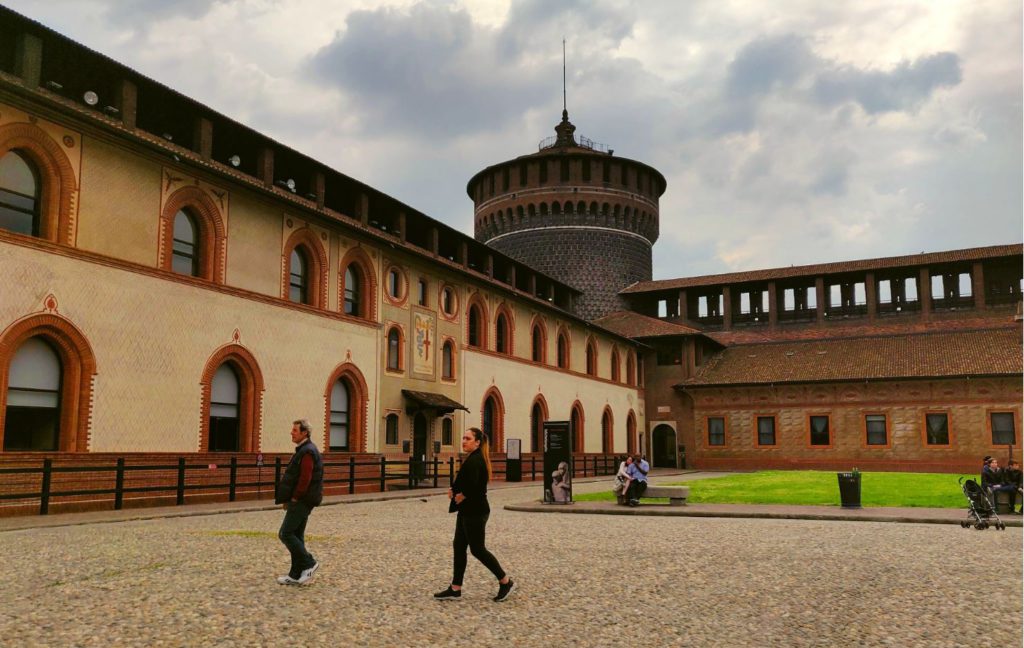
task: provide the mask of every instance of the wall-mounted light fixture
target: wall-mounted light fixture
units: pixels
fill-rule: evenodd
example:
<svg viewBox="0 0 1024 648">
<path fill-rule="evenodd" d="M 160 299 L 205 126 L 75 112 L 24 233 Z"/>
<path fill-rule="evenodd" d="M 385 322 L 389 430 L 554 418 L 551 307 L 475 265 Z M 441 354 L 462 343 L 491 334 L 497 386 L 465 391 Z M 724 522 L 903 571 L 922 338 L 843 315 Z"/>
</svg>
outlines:
<svg viewBox="0 0 1024 648">
<path fill-rule="evenodd" d="M 55 81 L 49 80 L 51 81 L 46 81 L 44 85 L 48 88 L 55 91 L 59 91 L 63 89 L 63 85 Z"/>
<path fill-rule="evenodd" d="M 120 112 L 118 108 L 110 105 L 106 105 L 108 106 L 104 106 L 103 111 L 110 115 L 115 116 Z"/>
<path fill-rule="evenodd" d="M 162 136 L 165 139 L 169 141 L 173 141 L 173 135 L 169 133 L 163 133 Z"/>
<path fill-rule="evenodd" d="M 97 94 L 93 91 L 89 90 L 84 93 L 82 97 L 85 103 L 90 106 L 95 106 L 99 103 L 99 98 Z"/>
<path fill-rule="evenodd" d="M 231 156 L 228 160 L 229 164 L 234 167 L 239 167 L 241 162 L 241 158 L 236 154 Z"/>
</svg>

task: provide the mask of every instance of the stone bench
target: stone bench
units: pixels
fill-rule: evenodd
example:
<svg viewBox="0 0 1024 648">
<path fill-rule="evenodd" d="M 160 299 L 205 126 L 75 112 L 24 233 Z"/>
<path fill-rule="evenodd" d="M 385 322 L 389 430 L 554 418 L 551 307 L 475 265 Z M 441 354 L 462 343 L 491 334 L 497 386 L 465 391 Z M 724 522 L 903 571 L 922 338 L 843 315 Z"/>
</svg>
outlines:
<svg viewBox="0 0 1024 648">
<path fill-rule="evenodd" d="M 1010 514 L 1014 510 L 1013 506 L 1016 504 L 1017 493 L 1004 491 L 999 491 L 992 494 L 994 498 L 993 504 L 997 514 Z"/>
<path fill-rule="evenodd" d="M 683 486 L 665 486 L 649 485 L 642 495 L 640 499 L 659 498 L 669 498 L 669 506 L 681 506 L 685 504 L 689 494 L 689 487 Z M 623 494 L 617 497 L 618 504 L 626 504 L 627 502 Z"/>
</svg>

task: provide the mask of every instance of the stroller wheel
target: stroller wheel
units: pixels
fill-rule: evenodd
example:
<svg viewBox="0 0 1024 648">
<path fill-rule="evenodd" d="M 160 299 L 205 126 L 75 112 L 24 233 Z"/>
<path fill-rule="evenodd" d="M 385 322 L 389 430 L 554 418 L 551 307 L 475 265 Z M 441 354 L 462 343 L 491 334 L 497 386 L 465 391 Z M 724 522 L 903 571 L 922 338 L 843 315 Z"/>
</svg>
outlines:
<svg viewBox="0 0 1024 648">
<path fill-rule="evenodd" d="M 1001 522 L 999 524 L 999 530 L 1001 530 L 1005 531 L 1006 527 L 1006 524 Z"/>
<path fill-rule="evenodd" d="M 974 525 L 975 530 L 982 530 L 986 528 L 986 527 L 985 523 L 979 522 Z"/>
</svg>

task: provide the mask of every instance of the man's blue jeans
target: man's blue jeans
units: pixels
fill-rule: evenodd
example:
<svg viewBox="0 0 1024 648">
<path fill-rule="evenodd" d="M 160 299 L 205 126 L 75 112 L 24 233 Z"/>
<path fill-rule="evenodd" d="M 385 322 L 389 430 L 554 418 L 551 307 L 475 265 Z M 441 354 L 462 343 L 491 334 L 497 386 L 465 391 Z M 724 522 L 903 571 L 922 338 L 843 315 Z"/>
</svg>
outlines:
<svg viewBox="0 0 1024 648">
<path fill-rule="evenodd" d="M 291 555 L 291 567 L 288 575 L 295 579 L 299 578 L 302 571 L 313 566 L 316 562 L 312 555 L 307 551 L 304 542 L 304 535 L 309 515 L 312 511 L 312 507 L 302 502 L 290 502 L 279 532 L 279 538 L 288 549 Z"/>
</svg>

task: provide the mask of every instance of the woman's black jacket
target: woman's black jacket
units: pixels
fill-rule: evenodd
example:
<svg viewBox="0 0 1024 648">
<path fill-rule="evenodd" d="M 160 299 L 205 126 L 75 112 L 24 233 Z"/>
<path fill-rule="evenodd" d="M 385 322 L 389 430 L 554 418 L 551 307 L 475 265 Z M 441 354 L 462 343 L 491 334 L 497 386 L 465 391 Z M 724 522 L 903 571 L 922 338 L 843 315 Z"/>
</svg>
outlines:
<svg viewBox="0 0 1024 648">
<path fill-rule="evenodd" d="M 466 457 L 452 486 L 453 495 L 460 493 L 464 495 L 466 499 L 454 509 L 463 515 L 489 515 L 490 509 L 486 494 L 489 478 L 484 458 L 478 448 Z"/>
</svg>

